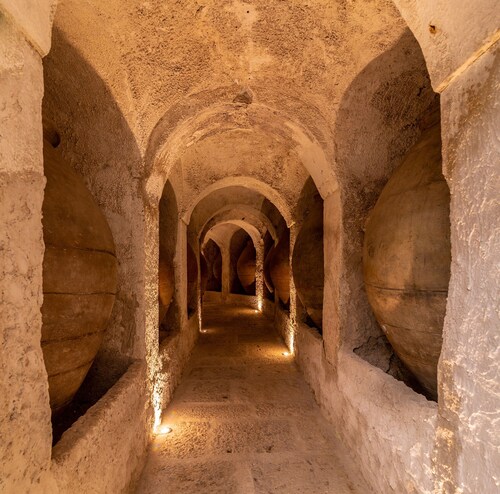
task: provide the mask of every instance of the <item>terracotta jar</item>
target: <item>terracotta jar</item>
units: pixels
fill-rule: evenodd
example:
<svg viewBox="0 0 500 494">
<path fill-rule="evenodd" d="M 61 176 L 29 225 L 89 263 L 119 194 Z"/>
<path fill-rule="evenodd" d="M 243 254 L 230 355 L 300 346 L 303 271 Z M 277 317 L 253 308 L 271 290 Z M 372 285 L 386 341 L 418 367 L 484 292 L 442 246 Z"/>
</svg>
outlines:
<svg viewBox="0 0 500 494">
<path fill-rule="evenodd" d="M 86 187 L 83 180 L 51 145 L 44 142 L 44 171 L 47 180 L 43 204 L 43 233 L 45 245 L 45 253 L 43 263 L 43 276 L 42 335 L 41 344 L 48 377 L 50 404 L 54 414 L 68 405 L 81 385 L 95 357 L 103 339 L 103 333 L 109 321 L 117 289 L 117 262 L 112 234 L 106 220 L 99 207 Z"/>
<path fill-rule="evenodd" d="M 442 344 L 442 334 L 450 272 L 451 253 L 450 238 L 450 195 L 448 186 L 442 174 L 440 127 L 436 125 L 423 133 L 421 139 L 408 153 L 403 163 L 395 172 L 383 190 L 367 222 L 363 254 L 364 276 L 368 298 L 378 321 L 398 355 L 432 397 L 437 397 L 437 366 Z"/>
<path fill-rule="evenodd" d="M 237 263 L 237 271 L 238 277 L 246 293 L 249 294 L 255 291 L 255 282 L 256 278 L 255 274 L 256 268 L 256 251 L 252 240 L 248 240 L 247 244 L 241 253 Z"/>
</svg>

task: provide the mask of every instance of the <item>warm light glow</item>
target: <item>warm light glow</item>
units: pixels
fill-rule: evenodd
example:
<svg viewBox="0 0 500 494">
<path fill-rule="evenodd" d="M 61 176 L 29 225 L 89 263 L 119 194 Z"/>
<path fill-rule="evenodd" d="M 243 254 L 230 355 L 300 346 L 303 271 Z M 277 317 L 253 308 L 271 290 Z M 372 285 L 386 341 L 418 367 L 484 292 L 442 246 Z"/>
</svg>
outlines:
<svg viewBox="0 0 500 494">
<path fill-rule="evenodd" d="M 164 435 L 168 434 L 172 432 L 172 428 L 166 425 L 161 425 L 158 430 L 157 435 Z"/>
<path fill-rule="evenodd" d="M 294 321 L 290 320 L 288 331 L 288 340 L 287 345 L 289 349 L 291 355 L 293 355 L 295 351 L 295 345 L 294 347 L 295 339 L 295 335 L 293 322 Z"/>
<path fill-rule="evenodd" d="M 153 394 L 153 398 L 154 416 L 154 420 L 153 430 L 156 434 L 161 424 L 161 417 L 162 413 L 161 404 L 161 399 L 158 382 L 154 385 Z"/>
<path fill-rule="evenodd" d="M 263 302 L 261 298 L 259 297 L 257 305 L 258 305 L 258 311 L 262 311 L 263 306 Z"/>
<path fill-rule="evenodd" d="M 207 333 L 208 331 L 206 329 L 202 329 L 201 332 L 202 333 Z"/>
<path fill-rule="evenodd" d="M 287 351 L 286 351 L 281 354 L 284 356 L 288 356 L 291 354 Z"/>
</svg>

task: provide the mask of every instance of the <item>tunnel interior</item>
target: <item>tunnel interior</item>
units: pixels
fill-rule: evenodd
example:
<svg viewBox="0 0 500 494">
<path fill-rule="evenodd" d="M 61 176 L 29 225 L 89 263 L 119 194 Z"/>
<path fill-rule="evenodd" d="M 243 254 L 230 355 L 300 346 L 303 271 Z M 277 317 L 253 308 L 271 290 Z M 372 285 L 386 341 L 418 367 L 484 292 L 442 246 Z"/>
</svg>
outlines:
<svg viewBox="0 0 500 494">
<path fill-rule="evenodd" d="M 343 263 L 352 286 L 348 304 L 357 307 L 353 332 L 344 341 L 352 352 L 430 399 L 437 399 L 436 374 L 449 273 L 449 195 L 441 173 L 442 191 L 433 192 L 440 169 L 440 141 L 424 137 L 434 129 L 439 133 L 439 99 L 432 91 L 423 59 L 411 35 L 406 32 L 390 50 L 375 58 L 351 83 L 340 106 L 335 138 L 338 155 L 337 186 L 345 197 L 343 207 L 324 208 L 325 183 L 316 183 L 306 156 L 285 130 L 287 124 L 256 100 L 259 88 L 238 92 L 220 115 L 216 107 L 209 118 L 201 111 L 186 134 L 175 139 L 198 137 L 187 146 L 169 150 L 168 140 L 158 148 L 156 160 L 165 160 L 162 153 L 169 152 L 170 173 L 155 172 L 163 187 L 156 203 L 150 206 L 153 223 L 157 222 L 158 344 L 180 332 L 185 320 L 201 319 L 203 302 L 242 303 L 313 329 L 323 337 L 323 315 L 325 272 Z M 66 69 L 73 47 L 55 27 L 53 48 L 44 65 L 46 92 L 44 100 L 45 133 L 81 178 L 105 205 L 105 212 L 119 225 L 125 215 L 118 204 L 107 204 L 105 197 L 114 177 L 89 159 L 89 146 L 93 146 L 96 157 L 100 155 L 98 136 L 87 137 L 89 143 L 80 143 L 78 134 L 87 123 L 83 115 L 70 114 L 68 108 L 78 107 L 78 91 L 75 78 Z M 337 252 L 338 259 L 324 255 L 324 220 L 326 216 L 342 218 L 349 238 Z M 407 332 L 425 316 L 430 320 L 416 334 L 433 327 L 436 335 L 432 350 L 427 356 L 424 343 Z M 106 361 L 113 358 L 127 362 L 127 352 L 117 348 L 112 329 L 108 329 L 109 338 L 96 353 Z M 98 94 L 102 101 L 112 98 L 105 87 L 96 89 L 86 103 L 91 113 Z M 368 104 L 372 119 L 353 120 L 353 107 Z M 411 205 L 397 202 L 391 189 L 412 190 Z M 413 236 L 444 239 L 438 246 L 412 245 Z M 295 329 L 277 325 L 293 354 Z M 395 210 L 406 207 L 413 230 L 399 222 Z M 159 135 L 175 116 L 167 113 L 153 131 Z M 79 74 L 96 85 L 98 78 L 84 64 Z M 123 318 L 124 302 L 108 303 L 118 319 Z M 383 300 L 382 292 L 401 290 L 399 301 Z M 378 141 L 369 161 L 364 163 L 362 149 Z M 118 273 L 118 292 L 124 301 L 130 288 L 121 283 Z M 427 185 L 423 167 L 431 168 L 431 160 L 436 168 Z M 442 272 L 439 282 L 426 277 L 425 271 Z M 339 232 L 332 232 L 329 241 L 334 244 L 340 242 Z M 387 245 L 389 233 L 394 236 L 394 251 Z M 417 263 L 436 263 L 435 268 L 420 268 Z M 420 208 L 436 197 L 425 215 Z M 109 119 L 108 115 L 93 115 L 93 119 Z M 103 319 L 101 328 L 115 324 Z M 383 199 L 393 201 L 384 210 Z M 390 266 L 398 255 L 402 260 Z M 390 270 L 390 281 L 383 280 Z M 133 165 L 128 166 L 131 180 Z M 395 70 L 395 60 L 402 66 Z M 187 227 L 178 228 L 181 220 Z"/>
<path fill-rule="evenodd" d="M 481 216 L 490 206 L 494 172 L 474 179 L 473 154 L 483 152 L 476 165 L 490 168 L 493 154 L 482 149 L 497 141 L 489 119 L 469 130 L 467 121 L 492 115 L 497 108 L 490 97 L 498 64 L 488 54 L 498 37 L 462 61 L 460 49 L 434 60 L 430 54 L 449 50 L 455 24 L 416 19 L 440 9 L 442 4 L 414 13 L 410 2 L 377 0 L 362 2 L 267 2 L 263 0 L 212 2 L 108 1 L 42 0 L 49 23 L 46 45 L 16 26 L 18 15 L 6 15 L 0 0 L 0 62 L 5 61 L 6 101 L 0 101 L 1 125 L 13 118 L 28 118 L 0 140 L 0 156 L 5 156 L 21 185 L 7 186 L 5 214 L 10 229 L 5 242 L 17 242 L 19 255 L 6 263 L 5 279 L 24 284 L 22 290 L 1 290 L 17 301 L 5 330 L 7 381 L 20 380 L 7 421 L 22 424 L 19 442 L 6 440 L 13 459 L 5 483 L 6 492 L 30 492 L 35 484 L 44 492 L 139 492 L 261 493 L 326 492 L 338 485 L 339 492 L 454 492 L 481 483 L 468 465 L 482 448 L 490 463 L 493 357 L 491 333 L 470 344 L 478 321 L 490 320 L 493 296 L 486 270 L 476 276 L 473 266 L 487 261 L 493 240 L 480 241 L 488 227 Z M 27 348 L 16 360 L 7 341 L 14 336 Z M 462 77 L 473 66 L 479 80 L 469 91 Z M 471 404 L 475 395 L 486 397 L 479 413 Z M 489 492 L 494 476 L 488 470 L 482 491 Z M 0 420 L 0 436 L 11 429 Z M 480 127 L 487 137 L 473 137 Z"/>
</svg>

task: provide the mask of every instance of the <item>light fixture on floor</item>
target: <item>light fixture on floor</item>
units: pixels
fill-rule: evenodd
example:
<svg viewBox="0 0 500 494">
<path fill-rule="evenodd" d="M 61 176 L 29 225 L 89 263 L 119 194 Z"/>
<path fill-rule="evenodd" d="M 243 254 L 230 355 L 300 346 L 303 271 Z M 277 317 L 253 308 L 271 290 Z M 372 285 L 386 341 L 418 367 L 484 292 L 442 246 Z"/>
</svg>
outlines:
<svg viewBox="0 0 500 494">
<path fill-rule="evenodd" d="M 201 332 L 202 333 L 207 333 L 208 331 L 206 329 L 202 329 Z"/>
<path fill-rule="evenodd" d="M 284 356 L 290 356 L 290 353 L 287 351 L 286 351 L 281 354 Z"/>
<path fill-rule="evenodd" d="M 166 435 L 171 433 L 172 432 L 172 428 L 166 425 L 161 425 L 158 429 L 157 435 Z"/>
</svg>

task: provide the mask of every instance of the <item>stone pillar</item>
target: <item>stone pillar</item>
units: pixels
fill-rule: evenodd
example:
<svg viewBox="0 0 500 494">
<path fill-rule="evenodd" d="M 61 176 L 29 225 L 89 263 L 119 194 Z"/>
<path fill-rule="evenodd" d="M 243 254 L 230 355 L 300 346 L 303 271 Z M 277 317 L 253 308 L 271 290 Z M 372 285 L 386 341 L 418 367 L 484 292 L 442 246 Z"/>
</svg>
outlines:
<svg viewBox="0 0 500 494">
<path fill-rule="evenodd" d="M 297 294 L 294 282 L 292 265 L 293 251 L 298 232 L 298 228 L 296 224 L 292 224 L 290 227 L 290 242 L 289 255 L 290 289 L 289 312 L 289 327 L 287 328 L 286 343 L 291 353 L 295 353 L 295 344 L 297 329 Z"/>
<path fill-rule="evenodd" d="M 187 275 L 187 226 L 182 219 L 179 219 L 178 224 L 176 253 L 174 269 L 175 273 L 175 294 L 174 294 L 179 310 L 179 326 L 181 331 L 187 327 L 188 318 L 187 299 L 187 288 L 188 290 Z"/>
<path fill-rule="evenodd" d="M 0 343 L 0 466 L 0 492 L 32 492 L 36 490 L 57 493 L 57 489 L 49 480 L 52 435 L 47 377 L 41 347 L 42 266 L 44 250 L 41 218 L 45 179 L 43 171 L 41 105 L 43 93 L 42 58 L 50 48 L 51 12 L 51 1 L 33 3 L 1 0 L 0 5 L 0 229 L 1 272 L 0 277 L 1 306 Z"/>
<path fill-rule="evenodd" d="M 340 319 L 339 306 L 341 296 L 339 287 L 341 282 L 341 262 L 342 256 L 340 238 L 340 225 L 342 225 L 340 199 L 340 191 L 338 190 L 324 199 L 324 210 L 323 214 L 324 234 L 323 244 L 324 256 L 323 333 L 324 348 L 326 356 L 330 363 L 335 363 L 337 360 L 341 337 L 340 332 L 340 325 L 345 324 L 341 327 L 348 327 L 345 321 Z"/>
<path fill-rule="evenodd" d="M 258 305 L 258 309 L 261 311 L 264 297 L 264 241 L 261 236 L 255 246 L 256 250 L 256 267 L 255 271 L 256 285 L 256 296 Z"/>
<path fill-rule="evenodd" d="M 500 236 L 499 174 L 500 170 L 500 106 L 498 102 L 498 86 L 500 78 L 499 48 L 492 47 L 442 91 L 441 100 L 444 173 L 451 189 L 451 235 L 452 255 L 451 274 L 439 372 L 439 412 L 435 458 L 437 492 L 455 493 L 460 491 L 465 493 L 494 492 L 498 489 L 498 468 L 500 439 L 496 417 L 500 406 L 500 384 L 498 380 L 500 342 L 498 304 Z"/>
</svg>

